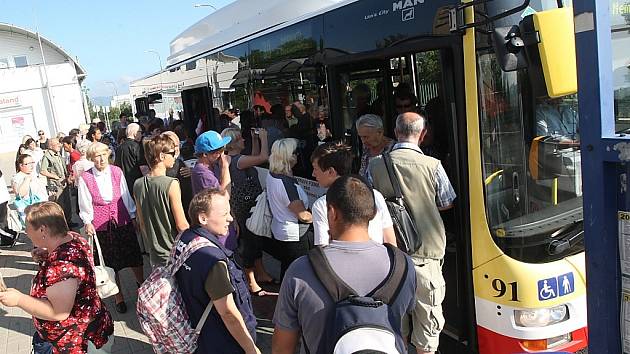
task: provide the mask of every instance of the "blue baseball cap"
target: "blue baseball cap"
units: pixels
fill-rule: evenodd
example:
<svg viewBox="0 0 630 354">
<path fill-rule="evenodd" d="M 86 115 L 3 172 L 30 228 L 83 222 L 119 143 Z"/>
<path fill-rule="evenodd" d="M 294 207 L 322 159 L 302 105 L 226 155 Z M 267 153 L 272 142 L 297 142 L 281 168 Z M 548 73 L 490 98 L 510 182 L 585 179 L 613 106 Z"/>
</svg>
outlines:
<svg viewBox="0 0 630 354">
<path fill-rule="evenodd" d="M 196 154 L 212 152 L 213 151 L 218 150 L 226 146 L 231 141 L 231 137 L 222 137 L 218 132 L 210 130 L 198 136 L 195 142 L 195 152 Z"/>
</svg>

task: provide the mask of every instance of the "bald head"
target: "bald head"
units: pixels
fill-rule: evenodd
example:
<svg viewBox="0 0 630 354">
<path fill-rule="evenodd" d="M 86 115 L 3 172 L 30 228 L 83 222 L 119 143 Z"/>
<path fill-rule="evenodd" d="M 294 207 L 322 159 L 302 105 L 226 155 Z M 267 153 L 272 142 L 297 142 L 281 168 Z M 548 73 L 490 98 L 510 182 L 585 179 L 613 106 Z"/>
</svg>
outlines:
<svg viewBox="0 0 630 354">
<path fill-rule="evenodd" d="M 396 124 L 395 133 L 398 141 L 403 142 L 412 142 L 417 143 L 421 141 L 424 136 L 426 132 L 425 125 L 425 120 L 420 114 L 413 112 L 408 112 L 399 115 L 396 120 Z"/>
</svg>

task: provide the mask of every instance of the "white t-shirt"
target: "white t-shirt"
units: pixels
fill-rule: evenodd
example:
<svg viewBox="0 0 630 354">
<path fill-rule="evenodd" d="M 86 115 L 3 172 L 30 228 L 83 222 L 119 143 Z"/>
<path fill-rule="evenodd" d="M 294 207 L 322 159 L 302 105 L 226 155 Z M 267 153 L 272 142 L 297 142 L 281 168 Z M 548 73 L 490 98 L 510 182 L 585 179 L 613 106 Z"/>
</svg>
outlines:
<svg viewBox="0 0 630 354">
<path fill-rule="evenodd" d="M 307 208 L 308 204 L 308 197 L 306 193 L 293 177 L 282 175 L 278 175 L 270 172 L 266 179 L 266 191 L 270 209 L 273 216 L 271 228 L 274 238 L 281 241 L 299 241 L 300 237 L 300 224 L 295 214 L 287 208 L 292 201 L 301 200 Z"/>
<path fill-rule="evenodd" d="M 373 190 L 377 212 L 374 218 L 369 222 L 368 233 L 371 239 L 381 244 L 383 243 L 383 230 L 392 227 L 393 223 L 384 198 L 382 194 L 377 190 Z M 327 216 L 327 209 L 326 196 L 324 195 L 316 200 L 313 205 L 312 209 L 314 232 L 314 244 L 319 246 L 328 245 L 330 236 L 328 235 L 329 228 Z"/>
</svg>

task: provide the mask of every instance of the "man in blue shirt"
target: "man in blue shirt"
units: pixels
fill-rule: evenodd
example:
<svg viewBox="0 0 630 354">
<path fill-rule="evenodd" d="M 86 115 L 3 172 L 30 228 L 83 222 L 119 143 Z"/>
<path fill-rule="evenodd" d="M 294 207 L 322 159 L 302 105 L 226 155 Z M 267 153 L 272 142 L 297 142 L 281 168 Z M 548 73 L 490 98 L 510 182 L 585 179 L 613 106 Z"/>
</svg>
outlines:
<svg viewBox="0 0 630 354">
<path fill-rule="evenodd" d="M 195 328 L 208 304 L 212 302 L 213 307 L 201 330 L 196 353 L 203 354 L 219 353 L 224 354 L 255 354 L 260 352 L 255 344 L 256 332 L 255 333 L 256 321 L 252 308 L 251 299 L 243 273 L 233 260 L 231 251 L 227 250 L 219 241 L 217 236 L 227 235 L 232 218 L 230 212 L 229 196 L 224 190 L 206 189 L 197 194 L 190 203 L 189 212 L 192 227 L 183 233 L 176 245 L 179 254 L 189 242 L 198 237 L 204 237 L 217 247 L 205 247 L 198 250 L 190 256 L 176 274 L 177 283 L 193 328 Z"/>
<path fill-rule="evenodd" d="M 573 141 L 578 140 L 577 136 L 578 130 L 578 119 L 577 114 L 570 105 L 562 103 L 562 99 L 549 99 L 539 104 L 536 108 L 536 130 L 538 136 L 552 136 L 564 141 Z"/>
</svg>

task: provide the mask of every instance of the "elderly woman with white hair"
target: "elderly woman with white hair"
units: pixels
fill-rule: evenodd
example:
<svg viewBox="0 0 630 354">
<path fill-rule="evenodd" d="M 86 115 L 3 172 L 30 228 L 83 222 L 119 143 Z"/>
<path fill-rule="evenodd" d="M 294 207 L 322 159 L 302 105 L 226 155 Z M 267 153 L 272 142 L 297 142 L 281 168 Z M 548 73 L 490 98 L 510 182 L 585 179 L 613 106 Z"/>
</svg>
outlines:
<svg viewBox="0 0 630 354">
<path fill-rule="evenodd" d="M 75 150 L 79 152 L 80 156 L 79 160 L 74 163 L 72 167 L 72 171 L 76 182 L 84 172 L 94 167 L 94 163 L 87 159 L 87 152 L 92 143 L 87 140 L 81 140 L 76 143 Z"/>
<path fill-rule="evenodd" d="M 281 262 L 281 275 L 283 276 L 290 264 L 296 259 L 307 254 L 311 245 L 312 233 L 312 215 L 308 210 L 309 203 L 307 194 L 293 175 L 292 170 L 297 162 L 298 147 L 297 140 L 292 138 L 278 140 L 272 145 L 271 154 L 269 158 L 269 173 L 266 179 L 266 189 L 270 210 L 273 216 L 271 226 L 273 238 L 264 239 L 263 250 Z"/>
<path fill-rule="evenodd" d="M 378 115 L 372 114 L 364 114 L 356 122 L 356 127 L 358 135 L 361 140 L 362 144 L 361 164 L 360 165 L 359 174 L 367 180 L 368 178 L 368 164 L 371 159 L 391 150 L 396 141 L 384 135 L 384 128 L 382 119 Z"/>
<path fill-rule="evenodd" d="M 85 225 L 85 230 L 88 237 L 97 236 L 103 253 L 103 257 L 106 265 L 114 269 L 116 273 L 116 281 L 120 291 L 116 296 L 116 312 L 125 313 L 127 309 L 122 292 L 118 272 L 125 268 L 131 268 L 139 286 L 143 281 L 143 261 L 135 230 L 136 207 L 134 201 L 129 192 L 122 170 L 118 167 L 109 164 L 110 148 L 106 145 L 95 141 L 88 149 L 87 157 L 94 163 L 94 167 L 84 172 L 79 179 L 78 192 L 80 216 Z"/>
</svg>

